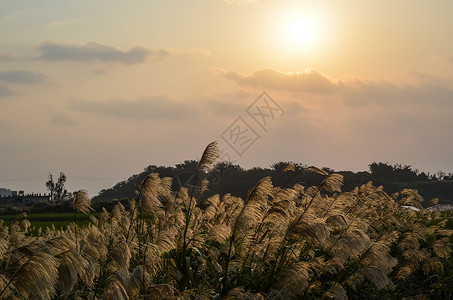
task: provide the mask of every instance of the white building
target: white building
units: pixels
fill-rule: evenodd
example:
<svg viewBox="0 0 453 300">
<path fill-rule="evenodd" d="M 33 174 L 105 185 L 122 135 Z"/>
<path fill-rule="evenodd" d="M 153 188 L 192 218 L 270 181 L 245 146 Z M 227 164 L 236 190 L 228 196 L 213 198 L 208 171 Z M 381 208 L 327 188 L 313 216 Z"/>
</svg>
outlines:
<svg viewBox="0 0 453 300">
<path fill-rule="evenodd" d="M 9 189 L 4 188 L 0 188 L 0 197 L 10 197 L 12 195 L 12 191 Z"/>
</svg>

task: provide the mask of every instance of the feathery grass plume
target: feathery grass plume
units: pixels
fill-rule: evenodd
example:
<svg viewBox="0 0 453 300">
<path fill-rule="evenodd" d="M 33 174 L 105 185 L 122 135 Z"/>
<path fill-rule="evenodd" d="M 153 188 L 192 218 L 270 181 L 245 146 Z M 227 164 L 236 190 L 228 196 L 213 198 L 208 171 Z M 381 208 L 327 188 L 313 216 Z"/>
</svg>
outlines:
<svg viewBox="0 0 453 300">
<path fill-rule="evenodd" d="M 151 285 L 146 289 L 145 293 L 151 297 L 149 299 L 155 300 L 153 299 L 179 299 L 174 295 L 179 293 L 178 292 L 172 285 L 164 284 L 154 284 L 156 285 Z"/>
<path fill-rule="evenodd" d="M 247 196 L 246 204 L 247 204 L 252 201 L 261 202 L 266 202 L 268 197 L 272 192 L 272 187 L 273 189 L 271 178 L 268 176 L 263 178 L 256 184 L 252 190 L 250 190 Z"/>
<path fill-rule="evenodd" d="M 145 280 L 144 284 L 144 288 L 146 288 L 150 283 L 149 277 L 144 270 L 143 266 L 139 265 L 134 269 L 132 273 L 128 278 L 125 287 L 129 297 L 132 299 L 137 299 L 135 298 L 139 297 L 141 287 L 143 284 L 143 279 Z"/>
<path fill-rule="evenodd" d="M 412 249 L 416 249 L 417 251 L 420 247 L 420 244 L 417 236 L 412 232 L 409 232 L 405 234 L 403 239 L 398 243 L 399 248 L 403 250 Z"/>
<path fill-rule="evenodd" d="M 304 214 L 303 218 L 299 218 L 294 221 L 291 225 L 289 229 L 290 234 L 298 239 L 307 240 L 312 242 L 316 242 L 322 245 L 326 240 L 329 235 L 329 232 L 325 223 L 322 219 L 317 218 L 315 215 L 309 214 Z"/>
<path fill-rule="evenodd" d="M 123 205 L 119 202 L 116 204 L 115 204 L 113 208 L 111 214 L 112 212 L 112 219 L 115 219 L 120 220 L 122 216 L 123 213 L 125 213 L 125 209 Z"/>
<path fill-rule="evenodd" d="M 177 190 L 175 198 L 180 201 L 177 202 L 186 204 L 188 201 L 189 200 L 188 189 L 184 187 L 181 187 Z"/>
<path fill-rule="evenodd" d="M 295 172 L 295 164 L 291 162 L 291 163 L 286 164 L 282 172 L 284 173 L 290 171 Z"/>
<path fill-rule="evenodd" d="M 237 287 L 229 291 L 222 299 L 225 300 L 263 300 L 265 299 L 263 295 L 259 293 L 255 294 L 250 291 L 246 291 L 244 287 L 240 286 L 242 287 Z"/>
<path fill-rule="evenodd" d="M 447 258 L 449 255 L 451 251 L 450 247 L 447 244 L 449 240 L 447 239 L 449 238 L 442 238 L 435 241 L 432 247 L 433 247 L 433 252 L 439 257 L 443 258 Z"/>
<path fill-rule="evenodd" d="M 158 245 L 150 243 L 148 243 L 145 248 L 144 254 L 145 256 L 145 266 L 144 266 L 147 274 L 152 277 L 153 276 L 158 272 L 161 266 L 162 262 L 162 255 L 163 251 L 162 250 Z"/>
<path fill-rule="evenodd" d="M 216 216 L 220 202 L 220 197 L 217 193 L 204 201 L 203 204 L 206 208 L 203 211 L 203 217 L 206 222 L 209 222 Z"/>
<path fill-rule="evenodd" d="M 337 192 L 341 192 L 341 187 L 343 184 L 343 175 L 335 173 L 328 175 L 324 180 L 319 187 L 319 190 L 325 190 L 332 193 Z"/>
<path fill-rule="evenodd" d="M 0 238 L 0 260 L 3 260 L 3 257 L 9 246 L 9 244 L 7 240 L 5 239 Z"/>
<path fill-rule="evenodd" d="M 63 295 L 68 295 L 72 291 L 74 286 L 77 282 L 78 276 L 84 276 L 86 264 L 84 264 L 83 259 L 75 250 L 68 250 L 56 256 L 56 258 L 59 262 L 57 284 L 60 290 Z"/>
<path fill-rule="evenodd" d="M 449 237 L 453 235 L 453 230 L 449 229 L 439 229 L 441 228 L 437 229 L 435 233 L 437 237 Z M 446 219 L 445 221 L 447 221 Z"/>
<path fill-rule="evenodd" d="M 270 293 L 268 298 L 273 299 L 294 299 L 298 296 L 301 295 L 308 286 L 310 281 L 314 274 L 321 266 L 321 261 L 318 259 L 313 259 L 309 261 L 303 261 L 297 262 L 282 271 L 273 287 L 272 286 L 273 291 Z"/>
<path fill-rule="evenodd" d="M 208 240 L 210 240 L 215 241 L 221 244 L 225 244 L 228 239 L 231 235 L 231 228 L 228 226 L 224 224 L 217 224 L 212 227 L 209 231 L 208 236 Z"/>
<path fill-rule="evenodd" d="M 339 300 L 347 300 L 348 298 L 347 294 L 345 290 L 340 284 L 336 283 L 326 291 L 323 296 L 323 300 L 325 298 Z"/>
<path fill-rule="evenodd" d="M 120 280 L 119 280 L 115 277 L 110 277 L 106 286 L 101 296 L 101 299 L 110 300 L 127 300 L 130 298 L 129 297 L 126 290 Z"/>
<path fill-rule="evenodd" d="M 387 276 L 383 270 L 377 267 L 369 266 L 359 270 L 359 273 L 363 274 L 378 290 L 393 290 L 395 286 L 392 282 Z"/>
<path fill-rule="evenodd" d="M 297 183 L 293 185 L 292 189 L 300 194 L 302 194 L 304 192 L 305 188 L 304 186 L 298 183 Z"/>
<path fill-rule="evenodd" d="M 389 254 L 390 250 L 388 246 L 381 242 L 375 242 L 363 255 L 361 261 L 363 265 L 372 267 L 376 267 L 388 274 L 390 273 L 397 262 L 397 260 Z"/>
<path fill-rule="evenodd" d="M 43 243 L 48 247 L 48 248 L 51 254 L 53 255 L 57 255 L 62 252 L 75 248 L 75 246 L 74 242 L 69 239 L 68 238 L 63 236 L 59 236 L 48 240 Z"/>
<path fill-rule="evenodd" d="M 297 198 L 298 193 L 294 190 L 290 189 L 285 189 L 277 192 L 274 197 L 272 206 L 268 210 L 266 215 L 262 223 L 274 233 L 286 228 L 291 219 L 297 210 L 294 199 Z"/>
<path fill-rule="evenodd" d="M 215 163 L 220 157 L 219 151 L 218 148 L 218 143 L 219 142 L 215 141 L 209 144 L 205 149 L 199 162 L 199 169 L 202 170 L 207 171 L 211 171 L 214 167 Z"/>
<path fill-rule="evenodd" d="M 303 171 L 308 172 L 313 172 L 321 175 L 325 175 L 325 176 L 329 175 L 329 173 L 325 171 L 314 166 L 311 166 L 303 169 L 305 170 Z"/>
<path fill-rule="evenodd" d="M 86 190 L 79 190 L 78 192 L 77 190 L 75 197 L 73 201 L 73 208 L 75 211 L 87 214 L 91 211 L 94 211 L 91 207 L 91 199 L 90 199 Z"/>
<path fill-rule="evenodd" d="M 346 260 L 353 259 L 357 257 L 372 245 L 368 235 L 367 235 L 362 231 L 356 228 L 350 228 L 345 232 L 337 239 L 336 239 L 331 248 L 332 255 Z"/>
<path fill-rule="evenodd" d="M 45 252 L 46 248 L 37 249 L 37 250 L 26 259 L 26 261 L 19 266 L 15 266 L 9 271 L 13 271 L 10 282 L 14 285 L 15 289 L 26 295 L 32 299 L 49 299 L 54 295 L 58 272 L 57 268 L 58 266 L 58 261 L 50 254 Z"/>
<path fill-rule="evenodd" d="M 439 198 L 434 198 L 430 200 L 429 199 L 429 204 L 434 205 L 440 204 L 439 203 Z"/>
<path fill-rule="evenodd" d="M 236 238 L 243 240 L 243 247 L 244 249 L 248 247 L 246 241 L 250 241 L 254 234 L 249 231 L 253 227 L 257 227 L 262 220 L 268 206 L 268 198 L 272 191 L 272 183 L 270 177 L 265 177 L 260 180 L 248 194 L 246 202 L 236 220 L 234 225 L 231 242 L 230 243 L 230 253 L 232 244 L 235 242 Z"/>
<path fill-rule="evenodd" d="M 141 207 L 144 212 L 155 213 L 159 210 L 163 208 L 163 204 L 159 199 L 160 196 L 168 194 L 167 193 L 168 186 L 167 188 L 162 185 L 162 181 L 157 173 L 151 173 L 144 179 L 140 185 L 141 192 L 143 196 L 141 203 Z"/>
<path fill-rule="evenodd" d="M 113 261 L 115 261 L 118 266 L 122 268 L 128 269 L 131 256 L 130 248 L 124 239 L 122 239 L 116 243 L 113 247 L 110 253 L 110 255 Z"/>
<path fill-rule="evenodd" d="M 200 192 L 201 194 L 208 190 L 209 180 L 205 179 L 204 178 L 201 182 L 200 187 Z"/>
<path fill-rule="evenodd" d="M 341 214 L 336 214 L 328 217 L 327 218 L 325 222 L 327 226 L 330 231 L 337 230 L 343 230 L 347 228 L 348 224 L 345 217 Z"/>
<path fill-rule="evenodd" d="M 397 271 L 394 277 L 395 279 L 404 280 L 404 281 L 408 279 L 411 274 L 417 270 L 417 266 L 414 264 L 409 264 L 405 266 L 404 266 Z"/>
<path fill-rule="evenodd" d="M 24 212 L 21 213 L 21 214 L 10 223 L 7 225 L 11 227 L 11 226 L 19 221 L 23 218 L 27 217 L 27 214 Z"/>
<path fill-rule="evenodd" d="M 392 198 L 396 201 L 397 201 L 400 206 L 413 206 L 420 210 L 424 209 L 422 205 L 420 203 L 424 201 L 423 197 L 420 196 L 417 190 L 413 189 L 404 189 L 399 192 L 392 195 Z"/>
<path fill-rule="evenodd" d="M 6 299 L 9 296 L 10 292 L 10 291 L 7 287 L 9 280 L 4 276 L 0 273 L 0 292 L 3 294 L 0 294 L 0 298 L 1 297 Z M 12 286 L 11 286 L 12 288 L 14 287 Z"/>
<path fill-rule="evenodd" d="M 27 219 L 22 219 L 19 221 L 19 225 L 22 231 L 26 232 L 31 225 L 30 221 Z"/>
<path fill-rule="evenodd" d="M 431 257 L 433 258 L 430 258 L 424 262 L 422 268 L 425 275 L 432 275 L 430 274 L 443 275 L 444 273 L 444 266 L 440 258 L 436 257 Z"/>
</svg>

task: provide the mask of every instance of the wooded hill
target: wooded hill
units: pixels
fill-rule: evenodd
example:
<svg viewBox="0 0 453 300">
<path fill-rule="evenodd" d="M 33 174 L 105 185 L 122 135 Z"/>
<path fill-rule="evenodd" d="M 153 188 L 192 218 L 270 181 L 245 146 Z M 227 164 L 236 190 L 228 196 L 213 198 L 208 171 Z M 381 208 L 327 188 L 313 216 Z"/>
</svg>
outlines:
<svg viewBox="0 0 453 300">
<path fill-rule="evenodd" d="M 308 166 L 298 163 L 279 162 L 274 164 L 269 168 L 257 168 L 245 169 L 239 166 L 224 162 L 217 164 L 215 171 L 208 174 L 203 173 L 194 184 L 197 165 L 197 161 L 188 160 L 181 164 L 177 164 L 173 167 L 150 165 L 142 173 L 133 175 L 126 180 L 118 183 L 111 188 L 102 190 L 99 195 L 93 198 L 93 202 L 103 202 L 118 199 L 131 199 L 136 197 L 140 184 L 149 173 L 156 172 L 162 177 L 172 177 L 172 190 L 176 190 L 180 187 L 192 188 L 195 184 L 195 190 L 202 201 L 212 195 L 217 194 L 223 195 L 229 193 L 233 196 L 243 197 L 247 195 L 248 189 L 253 186 L 263 177 L 270 176 L 274 185 L 283 188 L 292 186 L 296 183 L 306 186 L 317 185 L 324 179 L 322 175 L 304 170 Z M 382 185 L 387 193 L 392 194 L 406 188 L 416 189 L 425 200 L 422 204 L 430 207 L 428 201 L 434 198 L 438 198 L 440 203 L 453 203 L 453 174 L 445 174 L 441 172 L 437 174 L 422 173 L 408 165 L 381 163 L 371 163 L 368 171 L 359 172 L 345 171 L 336 171 L 344 176 L 343 191 L 348 191 L 369 181 L 378 186 Z M 206 191 L 199 195 L 200 182 L 204 179 L 208 179 L 209 183 Z M 328 168 L 322 169 L 331 173 L 335 170 Z M 294 167 L 289 170 L 284 168 L 289 164 Z"/>
</svg>

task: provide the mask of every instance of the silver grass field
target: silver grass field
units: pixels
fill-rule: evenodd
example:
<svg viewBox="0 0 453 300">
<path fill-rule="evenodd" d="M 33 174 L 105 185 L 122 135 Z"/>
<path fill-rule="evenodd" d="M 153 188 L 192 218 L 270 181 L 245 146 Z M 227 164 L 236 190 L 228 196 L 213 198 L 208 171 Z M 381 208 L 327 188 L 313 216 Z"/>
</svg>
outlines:
<svg viewBox="0 0 453 300">
<path fill-rule="evenodd" d="M 299 184 L 284 189 L 274 186 L 270 177 L 261 178 L 244 199 L 229 195 L 214 195 L 201 203 L 194 196 L 194 188 L 171 191 L 171 178 L 162 178 L 156 173 L 150 173 L 137 189 L 137 198 L 129 200 L 128 208 L 119 203 L 110 211 L 104 210 L 98 218 L 91 216 L 91 223 L 86 227 L 80 227 L 76 220 L 65 230 L 47 229 L 35 235 L 28 234 L 31 225 L 24 214 L 10 223 L 0 221 L 0 299 L 7 299 L 404 299 L 447 299 L 452 297 L 452 260 L 450 255 L 452 230 L 447 228 L 448 218 L 440 213 L 427 212 L 419 203 L 423 200 L 415 190 L 406 189 L 390 196 L 380 187 L 376 187 L 370 182 L 347 192 L 341 192 L 343 176 L 310 166 L 305 172 L 316 172 L 324 177 L 319 186 L 303 186 Z M 196 177 L 213 169 L 219 157 L 217 145 L 215 141 L 207 146 L 199 162 Z M 89 196 L 82 190 L 76 193 L 73 206 L 75 212 L 86 214 L 92 212 Z M 198 185 L 202 194 L 207 188 L 209 182 L 195 178 L 194 183 Z M 294 172 L 294 167 L 290 163 L 282 172 Z"/>
</svg>

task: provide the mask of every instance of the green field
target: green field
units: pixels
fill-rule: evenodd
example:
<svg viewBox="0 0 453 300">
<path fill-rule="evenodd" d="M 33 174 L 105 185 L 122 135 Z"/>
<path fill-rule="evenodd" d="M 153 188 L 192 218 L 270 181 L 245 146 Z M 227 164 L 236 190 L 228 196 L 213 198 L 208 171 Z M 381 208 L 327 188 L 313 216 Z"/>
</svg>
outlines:
<svg viewBox="0 0 453 300">
<path fill-rule="evenodd" d="M 47 228 L 52 228 L 52 224 L 56 230 L 62 229 L 66 229 L 68 225 L 72 223 L 76 220 L 79 227 L 83 227 L 87 226 L 90 222 L 90 215 L 97 217 L 100 213 L 92 213 L 88 215 L 83 214 L 65 213 L 38 213 L 34 214 L 27 214 L 26 218 L 31 222 L 31 230 L 28 232 L 31 234 L 35 234 L 40 227 L 43 231 Z M 0 220 L 4 220 L 7 225 L 21 215 L 19 214 L 16 215 L 8 215 L 0 217 Z"/>
</svg>

